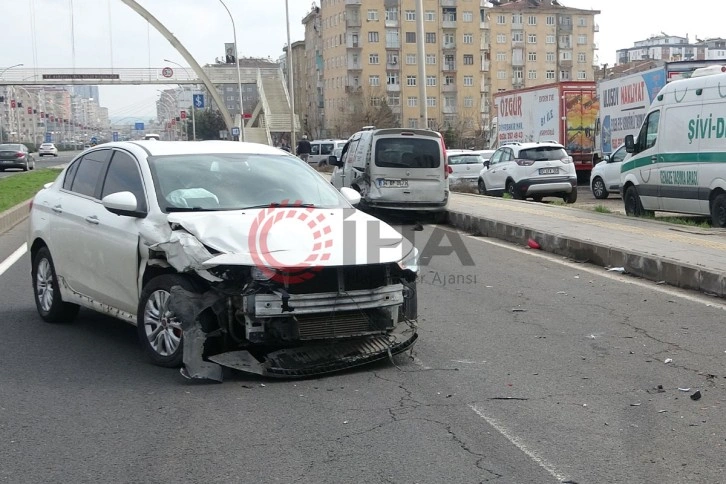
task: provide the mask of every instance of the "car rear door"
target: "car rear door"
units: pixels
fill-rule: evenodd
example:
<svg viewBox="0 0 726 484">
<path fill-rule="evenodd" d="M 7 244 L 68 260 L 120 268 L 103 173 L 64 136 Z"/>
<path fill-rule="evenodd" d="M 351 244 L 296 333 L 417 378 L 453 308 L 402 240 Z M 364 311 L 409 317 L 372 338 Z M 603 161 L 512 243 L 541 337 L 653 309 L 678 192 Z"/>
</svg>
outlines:
<svg viewBox="0 0 726 484">
<path fill-rule="evenodd" d="M 398 135 L 374 136 L 372 147 L 372 157 L 370 165 L 371 185 L 371 199 L 377 195 L 381 202 L 409 203 L 413 204 L 442 202 L 446 199 L 448 183 L 445 173 L 445 167 L 441 137 L 415 134 L 404 134 Z"/>
</svg>

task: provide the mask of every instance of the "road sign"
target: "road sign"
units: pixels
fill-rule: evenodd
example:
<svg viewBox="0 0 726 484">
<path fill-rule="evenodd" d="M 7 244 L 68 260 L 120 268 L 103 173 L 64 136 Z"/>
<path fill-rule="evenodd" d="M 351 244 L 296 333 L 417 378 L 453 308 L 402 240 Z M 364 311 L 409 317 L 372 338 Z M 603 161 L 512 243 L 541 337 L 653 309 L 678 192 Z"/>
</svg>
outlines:
<svg viewBox="0 0 726 484">
<path fill-rule="evenodd" d="M 194 94 L 193 97 L 193 103 L 195 108 L 200 108 L 198 109 L 204 108 L 205 103 L 204 102 L 204 95 L 202 94 Z"/>
<path fill-rule="evenodd" d="M 90 141 L 92 142 L 90 143 L 94 143 L 94 144 L 98 142 L 98 141 L 97 137 L 91 137 Z"/>
<path fill-rule="evenodd" d="M 114 142 L 119 141 L 119 132 L 115 131 L 113 132 L 112 133 L 112 139 Z"/>
<path fill-rule="evenodd" d="M 232 127 L 231 132 L 232 136 L 239 136 L 240 134 L 240 128 L 238 127 Z"/>
<path fill-rule="evenodd" d="M 173 69 L 169 67 L 164 67 L 162 70 L 162 76 L 166 78 L 169 78 L 173 76 Z"/>
<path fill-rule="evenodd" d="M 48 133 L 45 133 L 45 141 L 46 143 L 50 143 L 52 140 L 52 134 L 50 132 L 46 132 Z"/>
<path fill-rule="evenodd" d="M 134 129 L 140 131 L 144 130 L 144 123 L 142 122 L 136 122 L 134 126 L 135 126 Z"/>
<path fill-rule="evenodd" d="M 182 119 L 186 119 L 187 116 L 186 111 L 182 110 L 180 113 L 180 118 Z"/>
<path fill-rule="evenodd" d="M 251 113 L 244 113 L 244 119 L 251 119 L 252 116 Z"/>
</svg>

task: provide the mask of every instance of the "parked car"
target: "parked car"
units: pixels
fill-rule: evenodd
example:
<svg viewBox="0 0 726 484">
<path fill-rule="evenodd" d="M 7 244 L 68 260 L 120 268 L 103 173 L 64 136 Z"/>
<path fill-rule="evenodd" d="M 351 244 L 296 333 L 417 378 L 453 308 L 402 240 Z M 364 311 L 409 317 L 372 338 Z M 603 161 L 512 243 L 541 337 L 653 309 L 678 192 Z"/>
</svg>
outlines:
<svg viewBox="0 0 726 484">
<path fill-rule="evenodd" d="M 625 145 L 622 145 L 611 154 L 604 156 L 602 161 L 596 165 L 591 172 L 590 181 L 591 190 L 595 198 L 600 199 L 604 199 L 608 197 L 610 193 L 620 194 L 620 172 L 622 164 L 627 155 Z"/>
<path fill-rule="evenodd" d="M 477 152 L 469 150 L 446 150 L 447 162 L 451 169 L 449 180 L 450 185 L 464 184 L 476 186 L 479 175 L 483 165 L 483 161 L 481 157 Z"/>
<path fill-rule="evenodd" d="M 221 365 L 268 376 L 297 377 L 330 372 L 389 357 L 411 347 L 415 342 L 417 251 L 399 232 L 380 220 L 353 208 L 361 197 L 352 189 L 335 190 L 317 171 L 293 155 L 263 144 L 210 141 L 200 143 L 146 141 L 106 143 L 76 156 L 55 181 L 36 194 L 30 211 L 28 244 L 32 262 L 32 286 L 38 313 L 43 320 L 54 323 L 71 322 L 80 306 L 96 310 L 136 325 L 141 344 L 153 363 L 171 368 L 183 364 L 182 373 L 188 377 L 221 380 Z"/>
<path fill-rule="evenodd" d="M 0 171 L 4 171 L 11 168 L 18 168 L 24 171 L 33 170 L 35 167 L 35 161 L 27 146 L 23 144 L 13 143 L 9 143 L 7 144 L 0 144 Z"/>
<path fill-rule="evenodd" d="M 56 157 L 58 156 L 58 150 L 56 146 L 52 143 L 42 143 L 39 147 L 38 152 L 38 156 L 40 157 L 48 155 Z"/>
<path fill-rule="evenodd" d="M 574 203 L 577 199 L 577 176 L 572 159 L 566 152 L 562 145 L 550 142 L 544 143 L 512 143 L 497 149 L 480 173 L 478 183 L 479 194 L 500 195 L 506 192 L 516 199 L 531 198 L 540 202 L 545 196 L 560 197 L 567 203 Z"/>
<path fill-rule="evenodd" d="M 329 164 L 330 158 L 332 156 L 339 157 L 347 140 L 340 140 L 329 139 L 325 140 L 317 140 L 311 141 L 311 153 L 307 161 L 310 164 L 314 166 L 323 166 Z"/>
<path fill-rule="evenodd" d="M 474 152 L 478 153 L 481 157 L 482 158 L 482 162 L 488 161 L 491 157 L 495 151 L 496 150 L 474 150 Z"/>
</svg>

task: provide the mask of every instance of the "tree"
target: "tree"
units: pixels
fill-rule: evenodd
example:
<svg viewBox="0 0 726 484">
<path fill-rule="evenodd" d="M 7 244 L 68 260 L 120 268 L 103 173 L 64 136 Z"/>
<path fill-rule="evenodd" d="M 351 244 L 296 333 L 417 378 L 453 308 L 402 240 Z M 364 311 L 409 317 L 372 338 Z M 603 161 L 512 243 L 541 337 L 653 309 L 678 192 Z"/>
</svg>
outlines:
<svg viewBox="0 0 726 484">
<path fill-rule="evenodd" d="M 398 117 L 393 111 L 388 102 L 385 92 L 381 91 L 373 91 L 365 92 L 360 89 L 350 94 L 348 104 L 340 109 L 339 116 L 333 130 L 336 136 L 340 138 L 345 138 L 358 131 L 364 126 L 374 126 L 377 128 L 393 128 L 400 127 L 400 122 Z"/>
<path fill-rule="evenodd" d="M 206 109 L 204 110 L 195 110 L 196 134 L 197 140 L 215 140 L 220 139 L 219 132 L 227 129 L 223 118 L 221 112 L 217 110 Z M 192 124 L 188 119 L 187 128 L 188 139 L 193 139 Z"/>
</svg>

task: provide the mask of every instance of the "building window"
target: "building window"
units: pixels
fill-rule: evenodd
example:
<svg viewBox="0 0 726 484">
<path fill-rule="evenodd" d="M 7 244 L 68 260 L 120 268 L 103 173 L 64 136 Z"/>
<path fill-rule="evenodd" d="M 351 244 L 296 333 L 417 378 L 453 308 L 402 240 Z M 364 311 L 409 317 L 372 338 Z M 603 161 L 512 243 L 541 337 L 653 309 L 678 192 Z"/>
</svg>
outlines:
<svg viewBox="0 0 726 484">
<path fill-rule="evenodd" d="M 587 44 L 587 36 L 585 35 L 578 35 L 578 43 L 579 45 L 583 45 Z"/>
<path fill-rule="evenodd" d="M 497 73 L 497 79 L 502 80 L 503 80 L 507 79 L 507 75 L 506 71 L 502 70 L 498 70 Z"/>
<path fill-rule="evenodd" d="M 466 44 L 473 44 L 473 34 L 464 34 L 463 37 L 463 43 Z"/>
<path fill-rule="evenodd" d="M 437 76 L 433 75 L 427 75 L 426 78 L 426 85 L 430 87 L 436 86 L 437 84 Z"/>
<path fill-rule="evenodd" d="M 386 29 L 386 48 L 400 48 L 399 32 L 397 29 Z"/>
<path fill-rule="evenodd" d="M 523 16 L 521 13 L 514 13 L 516 14 L 512 14 L 512 24 L 522 24 Z"/>
<path fill-rule="evenodd" d="M 416 14 L 415 10 L 406 10 L 405 13 L 405 20 L 408 21 L 415 21 L 416 19 Z"/>
<path fill-rule="evenodd" d="M 496 40 L 498 44 L 506 44 L 506 35 L 504 34 L 497 34 Z"/>
<path fill-rule="evenodd" d="M 372 75 L 370 76 L 369 77 L 369 85 L 372 86 L 380 86 L 380 77 L 377 75 Z"/>
<path fill-rule="evenodd" d="M 546 37 L 546 44 L 554 44 L 556 43 L 555 36 L 554 34 L 547 34 Z"/>
<path fill-rule="evenodd" d="M 579 16 L 578 21 L 579 26 L 583 27 L 587 26 L 587 19 L 584 17 L 580 17 Z"/>
<path fill-rule="evenodd" d="M 389 96 L 388 97 L 388 105 L 391 106 L 400 106 L 400 96 L 398 95 L 391 95 Z"/>
<path fill-rule="evenodd" d="M 578 63 L 586 63 L 587 61 L 587 57 L 585 53 L 578 53 Z"/>
<path fill-rule="evenodd" d="M 443 8 L 442 15 L 442 21 L 445 22 L 456 22 L 457 18 L 456 17 L 456 8 Z"/>
<path fill-rule="evenodd" d="M 369 54 L 369 64 L 379 64 L 379 57 L 377 53 L 373 53 L 375 54 Z"/>
<path fill-rule="evenodd" d="M 546 19 L 546 25 L 551 26 L 556 25 L 555 16 L 547 16 Z"/>
<path fill-rule="evenodd" d="M 512 32 L 512 41 L 515 42 L 523 42 L 524 40 L 524 36 L 523 32 L 519 31 L 514 31 L 516 32 Z"/>
<path fill-rule="evenodd" d="M 413 96 L 411 96 L 407 98 L 407 106 L 410 107 L 417 107 L 418 105 L 418 98 Z"/>
<path fill-rule="evenodd" d="M 469 75 L 467 75 L 463 77 L 463 85 L 469 87 L 469 86 L 473 86 L 474 84 L 473 76 Z"/>
<path fill-rule="evenodd" d="M 528 79 L 533 80 L 537 79 L 537 71 L 535 70 L 528 70 Z"/>
<path fill-rule="evenodd" d="M 553 70 L 547 70 L 546 73 L 546 79 L 551 80 L 555 79 L 555 71 Z"/>
<path fill-rule="evenodd" d="M 426 54 L 426 64 L 429 65 L 435 65 L 436 63 L 436 55 L 434 54 Z"/>
<path fill-rule="evenodd" d="M 522 81 L 523 77 L 523 71 L 521 67 L 514 67 L 513 70 L 513 79 L 515 82 Z"/>
<path fill-rule="evenodd" d="M 367 19 L 370 21 L 378 21 L 378 11 L 376 10 L 368 10 L 367 15 Z"/>
<path fill-rule="evenodd" d="M 560 73 L 560 80 L 564 81 L 572 79 L 571 78 L 570 71 L 566 70 L 561 70 Z"/>
<path fill-rule="evenodd" d="M 387 56 L 387 63 L 390 65 L 394 65 L 398 64 L 398 54 L 396 53 L 388 53 Z"/>
<path fill-rule="evenodd" d="M 425 34 L 425 42 L 427 43 L 432 44 L 436 43 L 436 33 L 428 32 L 426 33 Z"/>
<path fill-rule="evenodd" d="M 414 32 L 406 32 L 405 35 L 405 39 L 406 43 L 416 43 L 416 33 Z"/>
<path fill-rule="evenodd" d="M 425 21 L 433 22 L 436 18 L 435 11 L 429 10 L 425 12 Z"/>
<path fill-rule="evenodd" d="M 537 43 L 537 39 L 536 34 L 529 33 L 527 37 L 528 39 L 528 43 L 532 44 L 536 44 Z"/>
<path fill-rule="evenodd" d="M 497 52 L 496 56 L 496 60 L 502 62 L 507 61 L 507 53 L 505 52 Z"/>
<path fill-rule="evenodd" d="M 437 103 L 437 101 L 436 97 L 427 97 L 427 107 L 436 107 Z"/>
<path fill-rule="evenodd" d="M 368 35 L 368 42 L 371 43 L 375 43 L 379 42 L 379 33 L 377 32 L 369 32 Z"/>
<path fill-rule="evenodd" d="M 408 118 L 408 128 L 413 129 L 417 129 L 418 125 L 418 119 L 416 118 Z"/>
<path fill-rule="evenodd" d="M 571 61 L 572 59 L 572 51 L 568 51 L 564 50 L 561 52 L 560 60 L 565 61 Z"/>
<path fill-rule="evenodd" d="M 455 96 L 445 96 L 444 99 L 444 106 L 449 108 L 454 107 L 456 107 L 456 100 Z"/>
<path fill-rule="evenodd" d="M 465 54 L 463 57 L 463 64 L 466 65 L 473 65 L 474 63 L 473 55 L 471 54 Z"/>
<path fill-rule="evenodd" d="M 464 97 L 464 106 L 465 108 L 469 108 L 473 107 L 474 104 L 473 97 L 469 96 L 465 96 L 467 97 Z"/>
<path fill-rule="evenodd" d="M 386 11 L 386 20 L 389 21 L 398 21 L 398 9 L 394 7 L 392 8 L 388 8 Z"/>
<path fill-rule="evenodd" d="M 553 52 L 547 52 L 546 55 L 546 60 L 548 63 L 552 63 L 556 62 L 556 54 Z"/>
<path fill-rule="evenodd" d="M 408 77 L 407 75 L 407 86 L 416 86 L 416 76 L 409 75 Z"/>
<path fill-rule="evenodd" d="M 505 25 L 506 23 L 506 19 L 505 15 L 497 15 L 497 24 L 500 25 Z"/>
<path fill-rule="evenodd" d="M 416 54 L 406 54 L 406 64 L 409 65 L 415 65 L 416 63 Z"/>
<path fill-rule="evenodd" d="M 578 71 L 577 78 L 579 80 L 585 80 L 587 79 L 587 75 L 586 71 Z"/>
<path fill-rule="evenodd" d="M 528 61 L 532 62 L 536 62 L 537 60 L 537 53 L 535 52 L 528 52 Z"/>
<path fill-rule="evenodd" d="M 464 13 L 463 11 L 462 18 L 463 22 L 472 22 L 473 20 L 473 13 L 470 11 L 465 11 Z"/>
<path fill-rule="evenodd" d="M 397 72 L 391 71 L 387 73 L 387 85 L 398 85 L 399 83 L 399 75 Z"/>
<path fill-rule="evenodd" d="M 528 25 L 532 25 L 533 26 L 537 24 L 537 17 L 532 15 L 528 16 Z"/>
</svg>

